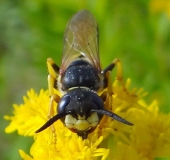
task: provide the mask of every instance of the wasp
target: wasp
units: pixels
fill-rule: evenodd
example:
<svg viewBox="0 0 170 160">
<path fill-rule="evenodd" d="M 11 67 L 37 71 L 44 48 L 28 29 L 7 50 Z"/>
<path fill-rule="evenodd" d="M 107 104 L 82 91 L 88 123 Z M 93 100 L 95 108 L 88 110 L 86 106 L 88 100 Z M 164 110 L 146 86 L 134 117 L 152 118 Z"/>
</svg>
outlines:
<svg viewBox="0 0 170 160">
<path fill-rule="evenodd" d="M 113 62 L 104 69 L 102 71 L 99 56 L 98 33 L 98 26 L 94 17 L 89 11 L 85 10 L 81 10 L 72 17 L 68 23 L 65 31 L 64 38 L 64 45 L 63 49 L 61 66 L 59 68 L 51 58 L 47 59 L 47 64 L 49 73 L 48 78 L 48 85 L 50 97 L 49 114 L 49 120 L 40 128 L 35 132 L 37 133 L 42 131 L 53 124 L 56 121 L 60 119 L 64 124 L 69 129 L 74 132 L 83 139 L 86 139 L 89 133 L 93 132 L 94 130 L 100 122 L 104 114 L 122 123 L 129 125 L 134 125 L 114 113 L 110 111 L 105 109 L 105 102 L 106 98 L 111 98 L 112 94 L 110 78 L 110 73 L 118 61 L 118 59 L 113 60 Z M 58 105 L 57 108 L 57 114 L 53 116 L 53 102 L 56 101 Z M 99 92 L 105 89 L 109 90 L 105 96 L 101 95 L 98 95 Z M 54 94 L 54 88 L 61 92 L 61 98 L 56 94 Z M 108 105 L 112 105 L 110 100 Z"/>
</svg>

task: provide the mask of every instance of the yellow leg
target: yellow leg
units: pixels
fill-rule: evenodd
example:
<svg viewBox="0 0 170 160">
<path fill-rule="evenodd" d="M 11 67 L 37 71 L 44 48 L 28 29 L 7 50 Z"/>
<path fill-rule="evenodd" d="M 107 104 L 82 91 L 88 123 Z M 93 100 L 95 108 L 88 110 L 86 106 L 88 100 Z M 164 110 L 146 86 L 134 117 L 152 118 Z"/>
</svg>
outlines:
<svg viewBox="0 0 170 160">
<path fill-rule="evenodd" d="M 48 87 L 50 99 L 49 108 L 48 114 L 47 116 L 49 120 L 53 115 L 54 117 L 54 102 L 58 103 L 60 99 L 60 97 L 56 94 L 54 92 L 54 88 L 58 87 L 56 86 L 56 82 L 58 77 L 59 72 L 59 68 L 50 57 L 49 59 L 48 57 L 47 62 L 47 66 L 49 74 L 48 77 Z M 54 141 L 55 143 L 56 139 L 55 129 L 54 125 L 51 125 L 52 133 L 53 133 Z"/>
<path fill-rule="evenodd" d="M 60 98 L 57 94 L 53 94 L 50 99 L 49 107 L 48 116 L 47 116 L 49 120 L 54 114 L 54 100 L 57 104 L 59 102 Z"/>
<path fill-rule="evenodd" d="M 122 66 L 121 62 L 118 60 L 116 64 L 117 68 L 116 78 L 122 85 L 125 90 L 125 84 L 123 79 L 123 75 Z"/>
<path fill-rule="evenodd" d="M 48 84 L 49 94 L 51 97 L 54 93 L 54 88 L 58 87 L 56 86 L 56 82 L 59 74 L 59 68 L 54 62 L 52 59 L 53 58 L 48 58 L 47 61 L 47 66 L 49 74 L 48 77 Z"/>
<path fill-rule="evenodd" d="M 106 77 L 108 81 L 107 90 L 107 94 L 105 103 L 106 109 L 111 110 L 112 108 L 112 96 L 113 94 L 112 87 L 111 72 L 112 71 L 108 71 L 106 74 Z"/>
<path fill-rule="evenodd" d="M 54 88 L 58 87 L 56 85 L 57 78 L 59 73 L 59 68 L 54 62 L 52 59 L 53 58 L 48 58 L 47 61 L 48 73 L 49 71 L 48 80 L 48 86 L 50 99 L 49 110 L 48 114 L 48 118 L 51 118 L 54 114 L 54 101 L 58 103 L 60 99 L 60 97 L 54 93 Z"/>
<path fill-rule="evenodd" d="M 112 96 L 113 94 L 112 87 L 111 72 L 116 65 L 117 67 L 117 72 L 116 77 L 122 84 L 124 88 L 124 86 L 122 73 L 122 69 L 121 62 L 118 60 L 120 59 L 115 58 L 109 66 L 108 66 L 101 72 L 104 76 L 107 82 L 107 86 L 106 86 L 108 93 L 106 97 L 106 101 L 105 102 L 107 107 L 109 108 L 105 108 L 110 110 L 112 107 Z"/>
<path fill-rule="evenodd" d="M 125 85 L 123 79 L 122 67 L 121 63 L 119 59 L 115 58 L 109 66 L 108 66 L 101 72 L 106 78 L 108 81 L 107 77 L 108 79 L 107 73 L 108 71 L 112 71 L 112 70 L 116 65 L 117 67 L 116 79 L 120 81 L 123 87 L 125 88 Z"/>
<path fill-rule="evenodd" d="M 55 64 L 52 58 L 48 58 L 47 61 L 47 66 L 49 74 L 56 78 L 57 76 L 58 78 L 59 70 L 60 68 Z"/>
<path fill-rule="evenodd" d="M 56 78 L 49 74 L 48 77 L 48 84 L 49 96 L 51 97 L 54 93 L 54 88 L 56 84 Z"/>
<path fill-rule="evenodd" d="M 50 99 L 49 109 L 47 117 L 49 118 L 47 119 L 49 119 L 54 116 L 54 108 L 57 108 L 53 106 L 56 106 L 54 104 L 54 100 L 57 104 L 59 102 L 60 98 L 57 94 L 53 94 Z M 53 139 L 54 137 L 53 141 L 54 139 L 54 145 L 56 142 L 56 137 L 55 128 L 53 124 L 49 127 L 51 127 L 51 130 L 53 134 Z"/>
<path fill-rule="evenodd" d="M 106 89 L 107 87 L 107 91 L 105 102 L 105 109 L 108 110 L 112 111 L 112 100 L 113 90 L 112 85 L 111 72 L 116 65 L 117 67 L 116 79 L 121 82 L 122 85 L 125 89 L 124 80 L 123 82 L 122 66 L 120 61 L 118 60 L 120 59 L 115 58 L 109 66 L 108 66 L 101 72 L 106 79 L 107 83 Z M 104 116 L 101 121 L 100 123 L 99 134 L 100 136 L 101 132 L 100 134 L 102 128 L 104 128 L 105 122 L 106 122 L 108 117 L 106 116 Z M 105 97 L 105 95 L 101 95 L 101 97 Z M 105 94 L 106 92 L 102 93 Z"/>
</svg>

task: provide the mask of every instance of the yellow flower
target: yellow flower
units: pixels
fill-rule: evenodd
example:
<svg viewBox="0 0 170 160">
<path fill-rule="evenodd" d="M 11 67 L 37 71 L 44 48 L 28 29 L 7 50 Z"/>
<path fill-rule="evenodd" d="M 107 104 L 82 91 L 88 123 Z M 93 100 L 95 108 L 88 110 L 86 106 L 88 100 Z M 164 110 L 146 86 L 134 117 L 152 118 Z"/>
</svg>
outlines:
<svg viewBox="0 0 170 160">
<path fill-rule="evenodd" d="M 28 97 L 24 96 L 23 98 L 24 102 L 24 104 L 19 105 L 19 106 L 15 104 L 13 105 L 14 109 L 14 113 L 13 111 L 14 116 L 5 116 L 4 118 L 11 121 L 10 125 L 7 127 L 6 127 L 5 131 L 6 133 L 10 133 L 16 130 L 17 130 L 19 135 L 29 136 L 33 136 L 35 134 L 35 130 L 42 125 L 39 124 L 42 123 L 47 119 L 47 117 L 48 107 L 44 107 L 44 106 L 48 106 L 49 104 L 48 92 L 46 91 L 41 90 L 39 95 L 36 94 L 32 88 L 31 90 L 27 92 Z"/>
<path fill-rule="evenodd" d="M 156 100 L 149 104 L 147 104 L 142 98 L 148 94 L 141 89 L 134 88 L 130 89 L 130 79 L 127 80 L 124 88 L 122 84 L 119 80 L 114 80 L 113 87 L 112 105 L 111 110 L 120 116 L 133 123 L 135 126 L 129 126 L 116 121 L 108 117 L 104 116 L 97 128 L 88 137 L 88 139 L 83 140 L 64 126 L 61 121 L 57 121 L 53 124 L 56 130 L 56 138 L 53 134 L 50 127 L 43 131 L 37 134 L 34 133 L 41 125 L 48 120 L 47 117 L 49 101 L 48 91 L 41 90 L 39 94 L 36 94 L 33 89 L 27 92 L 27 96 L 24 96 L 24 103 L 20 105 L 14 105 L 14 111 L 13 116 L 5 116 L 5 119 L 11 121 L 9 125 L 5 130 L 6 133 L 10 133 L 17 130 L 19 135 L 28 136 L 34 136 L 34 142 L 30 150 L 30 156 L 21 150 L 19 150 L 21 157 L 25 160 L 64 160 L 77 160 L 95 160 L 99 159 L 130 160 L 153 160 L 158 157 L 170 158 L 170 115 L 159 112 L 158 104 Z M 107 103 L 105 107 L 108 108 Z"/>
</svg>

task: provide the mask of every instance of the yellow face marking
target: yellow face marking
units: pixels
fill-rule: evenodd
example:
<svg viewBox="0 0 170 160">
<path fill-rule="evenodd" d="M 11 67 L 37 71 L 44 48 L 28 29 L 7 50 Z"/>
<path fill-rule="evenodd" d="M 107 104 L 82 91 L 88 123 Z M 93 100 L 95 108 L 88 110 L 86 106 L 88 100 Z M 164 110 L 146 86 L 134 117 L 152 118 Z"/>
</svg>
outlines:
<svg viewBox="0 0 170 160">
<path fill-rule="evenodd" d="M 95 113 L 92 113 L 86 120 L 84 115 L 82 118 L 79 114 L 78 117 L 78 119 L 75 118 L 71 115 L 67 115 L 65 118 L 65 125 L 69 128 L 73 128 L 81 131 L 90 130 L 88 129 L 93 128 L 97 126 L 99 122 L 99 119 L 97 113 L 93 112 Z"/>
</svg>

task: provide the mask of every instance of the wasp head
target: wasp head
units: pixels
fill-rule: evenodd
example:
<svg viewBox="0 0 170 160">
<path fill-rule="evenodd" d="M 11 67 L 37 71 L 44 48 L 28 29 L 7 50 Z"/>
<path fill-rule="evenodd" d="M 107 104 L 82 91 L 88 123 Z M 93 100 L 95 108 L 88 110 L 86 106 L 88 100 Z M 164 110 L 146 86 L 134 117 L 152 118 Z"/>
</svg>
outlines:
<svg viewBox="0 0 170 160">
<path fill-rule="evenodd" d="M 58 105 L 58 113 L 65 113 L 66 115 L 65 117 L 61 119 L 64 124 L 72 131 L 77 133 L 80 136 L 84 138 L 87 138 L 88 133 L 92 132 L 96 127 L 100 121 L 103 115 L 97 113 L 92 110 L 95 109 L 99 110 L 104 109 L 104 104 L 102 100 L 97 94 L 90 90 L 85 88 L 76 88 L 74 89 L 69 91 L 61 100 Z"/>
</svg>

